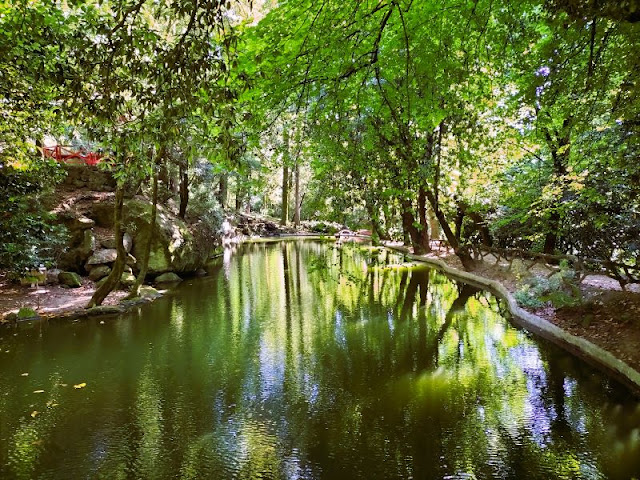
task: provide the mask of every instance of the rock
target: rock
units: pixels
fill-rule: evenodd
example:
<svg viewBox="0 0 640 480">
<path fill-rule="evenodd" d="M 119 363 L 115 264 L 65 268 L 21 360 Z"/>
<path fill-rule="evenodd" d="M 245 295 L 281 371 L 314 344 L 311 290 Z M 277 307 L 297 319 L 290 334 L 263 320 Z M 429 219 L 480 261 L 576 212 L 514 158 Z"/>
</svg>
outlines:
<svg viewBox="0 0 640 480">
<path fill-rule="evenodd" d="M 116 249 L 116 246 L 115 237 L 111 234 L 107 236 L 102 237 L 100 243 L 103 248 L 110 249 Z"/>
<path fill-rule="evenodd" d="M 101 227 L 113 228 L 114 224 L 114 205 L 113 201 L 107 201 L 105 202 L 97 202 L 92 205 L 91 217 L 95 220 L 97 225 Z"/>
<path fill-rule="evenodd" d="M 117 251 L 114 249 L 105 249 L 101 250 L 97 250 L 88 260 L 87 265 L 95 265 L 106 264 L 115 262 L 117 255 Z"/>
<path fill-rule="evenodd" d="M 91 230 L 82 230 L 82 237 L 76 249 L 79 256 L 84 257 L 81 263 L 91 256 L 91 255 L 96 249 L 96 243 L 95 238 Z"/>
<path fill-rule="evenodd" d="M 129 233 L 125 232 L 123 236 L 123 245 L 127 253 L 130 253 L 133 245 L 133 239 L 131 235 Z"/>
<path fill-rule="evenodd" d="M 81 271 L 83 264 L 87 259 L 79 249 L 73 248 L 63 253 L 58 263 L 59 267 L 65 270 Z"/>
<path fill-rule="evenodd" d="M 130 274 L 134 273 L 133 272 L 132 268 L 130 267 L 132 266 L 126 265 L 125 266 L 123 271 L 126 273 Z"/>
<path fill-rule="evenodd" d="M 109 234 L 103 237 L 100 242 L 103 247 L 109 249 L 116 249 L 116 242 L 114 234 Z M 129 233 L 125 232 L 123 236 L 123 245 L 127 254 L 131 251 L 133 240 Z"/>
<path fill-rule="evenodd" d="M 61 271 L 60 269 L 50 269 L 52 270 L 47 270 L 45 274 L 45 283 L 48 284 L 58 284 L 59 282 L 59 278 L 58 278 Z"/>
<path fill-rule="evenodd" d="M 152 287 L 147 285 L 143 285 L 140 289 L 139 296 L 143 298 L 157 298 L 162 296 L 162 295 L 159 291 Z"/>
<path fill-rule="evenodd" d="M 18 318 L 18 313 L 16 312 L 9 312 L 4 315 L 1 320 L 0 323 L 13 323 L 17 322 Z"/>
<path fill-rule="evenodd" d="M 105 315 L 119 314 L 125 312 L 125 308 L 121 306 L 115 306 L 105 305 L 103 306 L 98 306 L 85 310 L 86 314 L 90 316 Z"/>
<path fill-rule="evenodd" d="M 19 320 L 35 318 L 38 318 L 39 316 L 35 310 L 29 307 L 24 307 L 20 308 L 17 314 L 17 319 Z"/>
<path fill-rule="evenodd" d="M 96 246 L 95 238 L 91 229 L 87 230 L 79 230 L 74 233 L 71 240 L 71 248 L 62 255 L 58 263 L 60 267 L 66 270 L 70 270 L 77 271 L 81 270 L 83 265 L 95 250 Z"/>
<path fill-rule="evenodd" d="M 151 205 L 149 201 L 136 197 L 130 200 L 125 201 L 123 224 L 131 225 L 133 234 L 133 246 L 131 252 L 136 258 L 142 258 L 149 238 L 152 239 L 148 265 L 148 274 L 159 274 L 167 272 L 193 272 L 202 267 L 206 261 L 209 252 L 207 242 L 198 242 L 184 221 L 170 214 L 159 205 L 155 229 L 151 232 Z"/>
<path fill-rule="evenodd" d="M 67 226 L 71 231 L 78 230 L 86 230 L 90 229 L 94 227 L 96 222 L 93 220 L 85 216 L 79 216 L 81 217 L 73 218 L 71 221 L 67 222 Z"/>
<path fill-rule="evenodd" d="M 178 275 L 172 272 L 168 272 L 163 274 L 162 274 L 155 278 L 155 282 L 156 284 L 163 283 L 170 283 L 181 282 L 182 280 Z"/>
<path fill-rule="evenodd" d="M 82 279 L 77 273 L 73 272 L 61 272 L 58 277 L 59 281 L 61 284 L 72 288 L 76 288 L 82 286 Z"/>
<path fill-rule="evenodd" d="M 124 272 L 121 276 L 120 281 L 120 285 L 128 287 L 132 286 L 135 284 L 136 278 L 133 274 Z"/>
<path fill-rule="evenodd" d="M 201 277 L 207 276 L 207 272 L 205 269 L 201 268 L 199 268 L 195 273 L 196 276 Z"/>
<path fill-rule="evenodd" d="M 96 282 L 101 279 L 109 275 L 111 271 L 110 267 L 106 265 L 98 265 L 91 269 L 89 273 L 89 277 L 92 281 Z"/>
</svg>

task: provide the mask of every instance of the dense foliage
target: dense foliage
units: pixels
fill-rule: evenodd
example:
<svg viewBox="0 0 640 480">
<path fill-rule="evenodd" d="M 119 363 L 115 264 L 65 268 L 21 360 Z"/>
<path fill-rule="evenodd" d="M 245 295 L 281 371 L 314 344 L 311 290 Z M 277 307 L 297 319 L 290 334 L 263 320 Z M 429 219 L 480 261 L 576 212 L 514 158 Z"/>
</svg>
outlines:
<svg viewBox="0 0 640 480">
<path fill-rule="evenodd" d="M 430 249 L 429 239 L 446 238 L 469 269 L 474 267 L 466 245 L 475 243 L 553 253 L 567 253 L 636 265 L 638 256 L 640 172 L 638 135 L 640 126 L 640 24 L 634 2 L 506 1 L 477 0 L 472 2 L 392 0 L 245 2 L 76 1 L 70 4 L 41 0 L 5 2 L 0 15 L 2 162 L 16 166 L 33 152 L 33 141 L 66 128 L 111 152 L 111 165 L 121 186 L 157 177 L 160 184 L 159 202 L 169 202 L 174 191 L 180 216 L 196 221 L 200 215 L 219 223 L 224 209 L 251 210 L 280 217 L 281 223 L 305 220 L 335 221 L 353 227 L 370 227 L 377 238 L 403 238 L 419 253 Z M 190 199 L 197 199 L 193 212 L 187 210 Z"/>
</svg>

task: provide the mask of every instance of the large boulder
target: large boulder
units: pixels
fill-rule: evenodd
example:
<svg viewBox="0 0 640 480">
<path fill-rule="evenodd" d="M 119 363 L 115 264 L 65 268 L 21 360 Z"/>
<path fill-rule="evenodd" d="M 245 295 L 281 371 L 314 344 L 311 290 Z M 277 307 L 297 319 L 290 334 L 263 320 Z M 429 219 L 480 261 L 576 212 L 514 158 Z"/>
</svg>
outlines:
<svg viewBox="0 0 640 480">
<path fill-rule="evenodd" d="M 87 262 L 87 266 L 96 265 L 109 264 L 115 262 L 117 255 L 117 251 L 114 249 L 101 249 L 103 250 L 98 250 L 91 256 Z"/>
<path fill-rule="evenodd" d="M 136 282 L 136 278 L 133 274 L 125 272 L 121 275 L 120 281 L 120 285 L 127 287 L 133 286 Z"/>
<path fill-rule="evenodd" d="M 157 284 L 170 283 L 174 283 L 181 282 L 182 280 L 177 274 L 170 272 L 162 274 L 155 278 L 155 283 Z"/>
<path fill-rule="evenodd" d="M 59 282 L 59 275 L 62 271 L 59 269 L 50 269 L 46 271 L 45 276 L 46 276 L 45 283 L 48 284 L 58 284 Z"/>
<path fill-rule="evenodd" d="M 58 277 L 60 284 L 65 285 L 72 288 L 77 288 L 82 286 L 82 279 L 77 273 L 73 272 L 61 272 Z"/>
<path fill-rule="evenodd" d="M 95 238 L 91 229 L 81 229 L 74 232 L 71 237 L 70 247 L 61 257 L 59 263 L 60 267 L 67 270 L 80 271 L 83 265 L 92 254 L 96 247 Z"/>
<path fill-rule="evenodd" d="M 102 238 L 101 240 L 101 244 L 104 248 L 111 249 L 116 249 L 116 241 L 114 235 L 110 235 Z M 123 245 L 127 253 L 131 251 L 133 239 L 129 233 L 125 232 L 123 236 Z"/>
<path fill-rule="evenodd" d="M 92 281 L 96 282 L 101 279 L 109 275 L 111 271 L 110 267 L 106 265 L 100 265 L 92 268 L 89 273 L 89 277 Z"/>
<path fill-rule="evenodd" d="M 157 220 L 155 229 L 151 232 L 151 204 L 146 200 L 140 197 L 136 197 L 125 202 L 123 224 L 127 226 L 133 238 L 132 255 L 138 259 L 143 258 L 143 254 L 148 238 L 152 239 L 148 268 L 148 274 L 159 274 L 167 272 L 193 272 L 202 267 L 206 261 L 209 253 L 206 247 L 198 246 L 198 242 L 184 221 L 165 211 L 162 207 L 158 208 Z"/>
<path fill-rule="evenodd" d="M 84 216 L 79 216 L 81 217 L 76 217 L 71 220 L 67 223 L 67 227 L 72 231 L 79 230 L 85 230 L 90 229 L 95 226 L 95 221 L 89 218 Z"/>
</svg>

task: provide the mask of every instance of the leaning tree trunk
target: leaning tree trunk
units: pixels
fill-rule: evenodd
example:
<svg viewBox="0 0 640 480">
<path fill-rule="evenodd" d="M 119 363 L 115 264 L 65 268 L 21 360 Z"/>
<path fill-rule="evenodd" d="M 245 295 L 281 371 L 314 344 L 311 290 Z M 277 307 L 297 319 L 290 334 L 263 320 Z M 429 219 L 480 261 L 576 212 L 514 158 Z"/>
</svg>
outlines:
<svg viewBox="0 0 640 480">
<path fill-rule="evenodd" d="M 157 220 L 158 188 L 158 173 L 157 169 L 154 169 L 152 192 L 152 205 L 150 223 L 149 236 L 144 247 L 142 258 L 140 258 L 140 269 L 135 282 L 131 289 L 130 293 L 127 298 L 134 298 L 139 296 L 141 287 L 147 275 L 151 248 L 153 241 Z M 164 156 L 164 152 L 162 149 L 158 156 L 158 164 L 161 163 Z"/>
<path fill-rule="evenodd" d="M 101 305 L 104 300 L 110 292 L 116 288 L 120 281 L 125 265 L 127 254 L 123 244 L 122 211 L 123 213 L 124 194 L 125 186 L 119 183 L 116 189 L 115 196 L 114 221 L 115 238 L 117 253 L 117 257 L 112 270 L 104 282 L 94 293 L 87 306 L 89 308 Z"/>
<path fill-rule="evenodd" d="M 448 242 L 453 249 L 455 254 L 461 261 L 465 270 L 470 271 L 475 268 L 475 263 L 468 250 L 468 249 L 462 247 L 448 223 L 444 214 L 440 209 L 437 200 L 434 195 L 430 190 L 426 190 L 426 195 L 443 232 Z"/>
</svg>

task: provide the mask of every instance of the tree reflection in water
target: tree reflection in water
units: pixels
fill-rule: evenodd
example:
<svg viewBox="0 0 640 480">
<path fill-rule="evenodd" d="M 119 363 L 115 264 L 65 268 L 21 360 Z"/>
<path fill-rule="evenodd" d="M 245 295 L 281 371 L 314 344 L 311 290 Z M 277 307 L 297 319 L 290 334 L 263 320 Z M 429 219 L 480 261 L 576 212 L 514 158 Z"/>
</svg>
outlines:
<svg viewBox="0 0 640 480">
<path fill-rule="evenodd" d="M 16 335 L 1 332 L 0 379 L 0 478 L 410 478 L 629 478 L 640 473 L 640 409 L 627 393 L 573 358 L 511 326 L 500 313 L 501 306 L 489 293 L 453 281 L 425 267 L 406 264 L 400 255 L 367 247 L 310 242 L 246 245 L 211 268 L 209 277 L 184 283 L 174 294 L 128 315 L 106 321 L 44 326 L 42 335 L 25 327 Z M 86 388 L 75 391 L 68 386 L 86 380 Z M 41 389 L 47 393 L 39 398 L 31 392 Z"/>
</svg>

